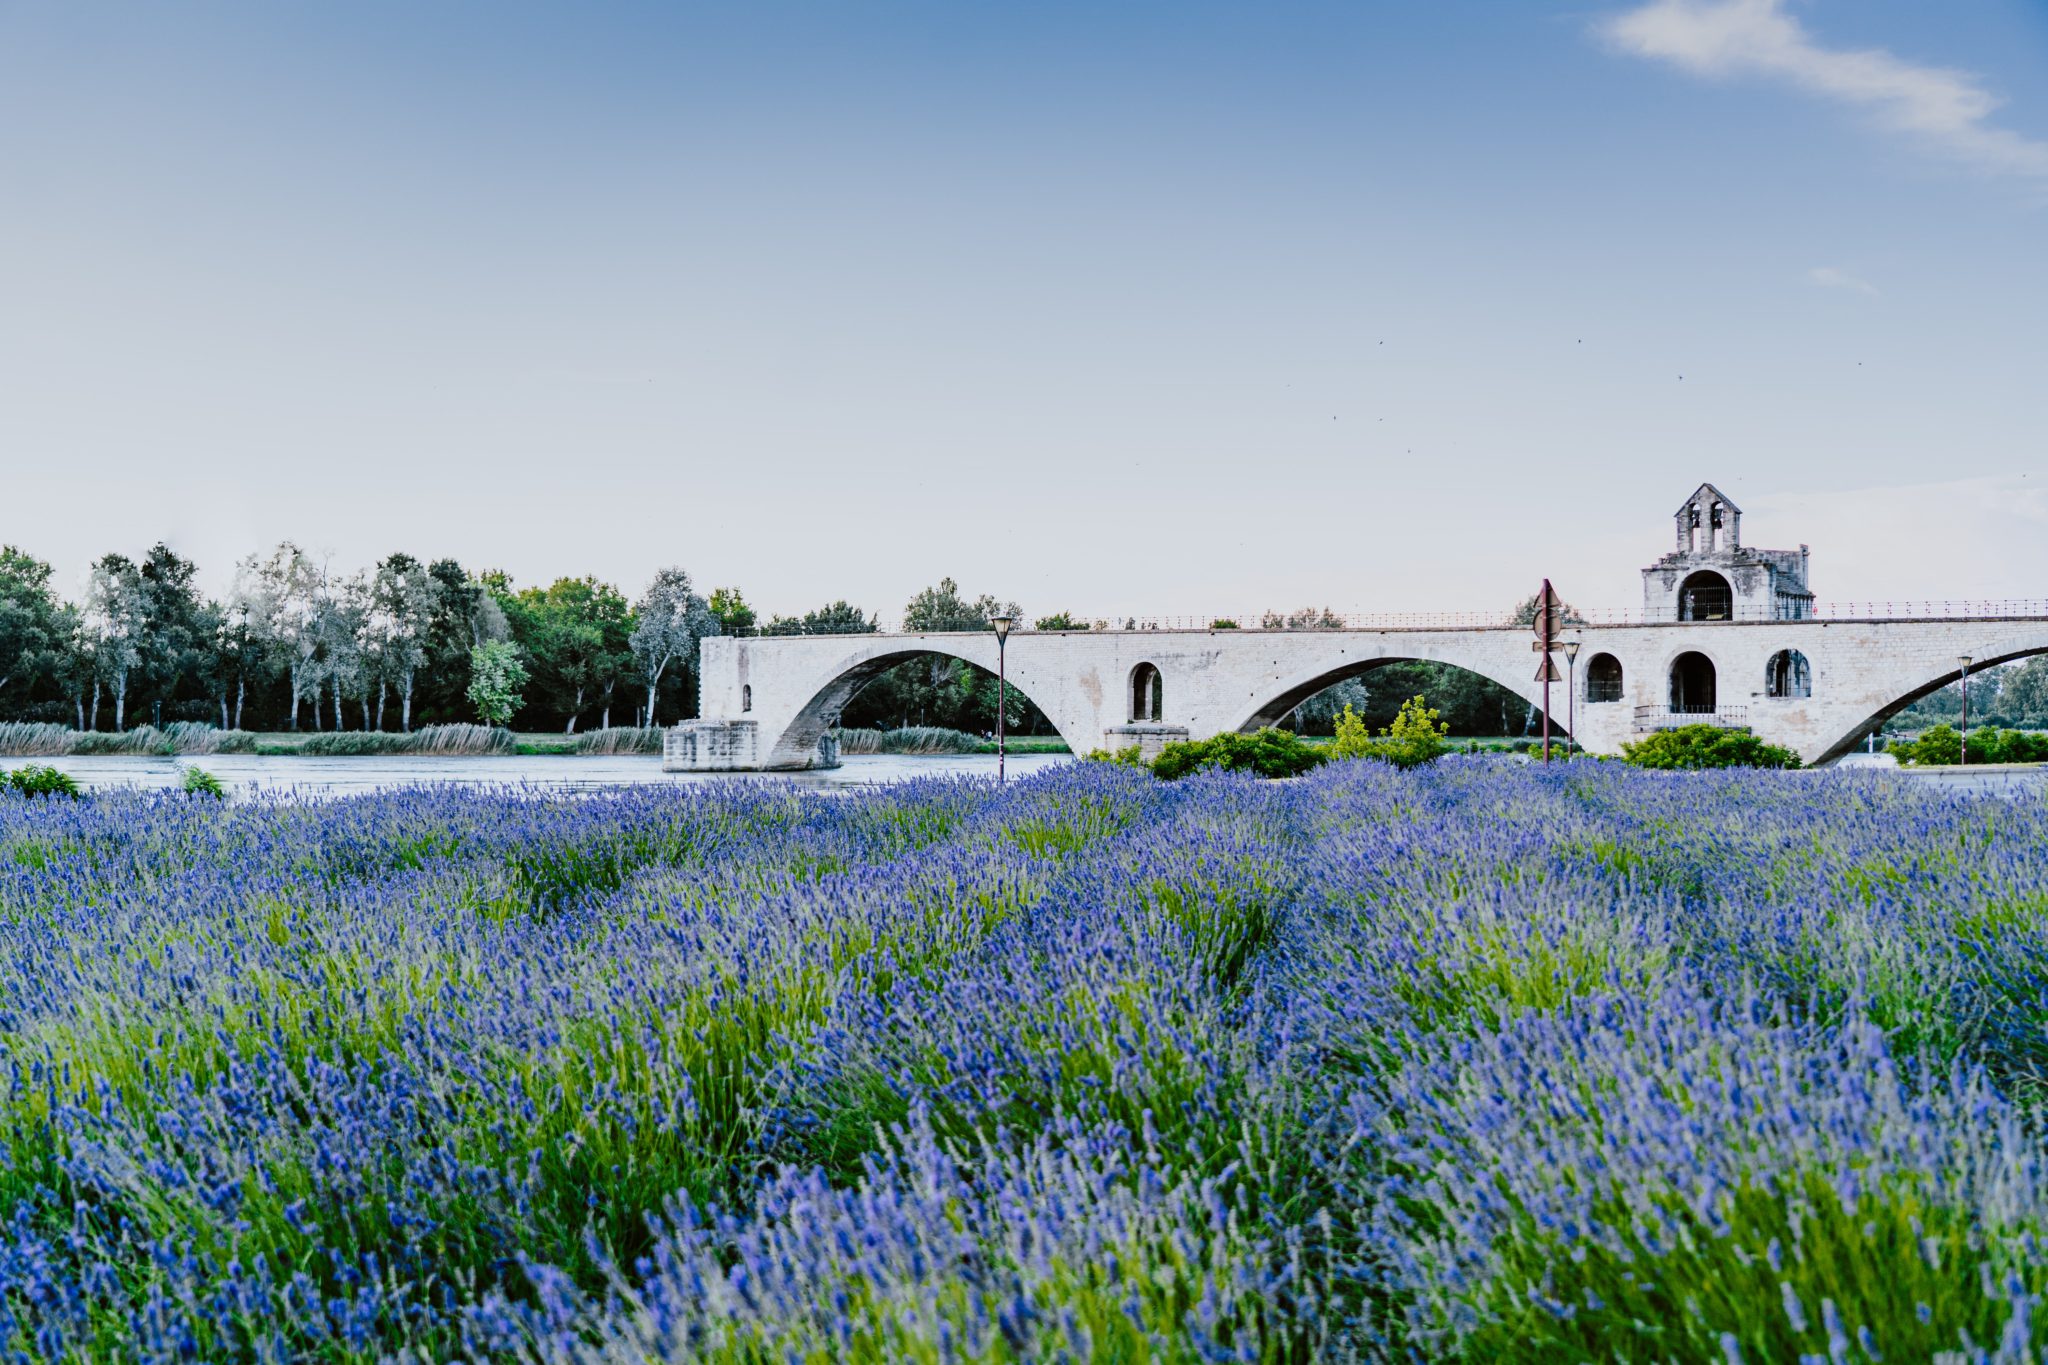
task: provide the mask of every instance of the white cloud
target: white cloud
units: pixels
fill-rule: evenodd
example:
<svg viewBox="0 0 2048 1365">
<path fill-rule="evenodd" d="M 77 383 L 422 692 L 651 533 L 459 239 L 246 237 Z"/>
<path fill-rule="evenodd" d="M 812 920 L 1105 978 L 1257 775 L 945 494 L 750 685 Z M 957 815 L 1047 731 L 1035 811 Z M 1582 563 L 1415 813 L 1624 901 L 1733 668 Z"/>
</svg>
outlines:
<svg viewBox="0 0 2048 1365">
<path fill-rule="evenodd" d="M 1808 279 L 1813 283 L 1822 287 L 1845 289 L 1873 296 L 1879 295 L 1880 291 L 1868 281 L 1833 266 L 1819 266 L 1808 270 Z"/>
<path fill-rule="evenodd" d="M 1699 75 L 1718 77 L 1758 75 L 1779 79 L 1806 91 L 1869 111 L 1883 127 L 1913 136 L 1927 146 L 1986 171 L 2048 179 L 2048 144 L 1988 123 L 2000 101 L 1971 73 L 1913 63 L 1882 49 L 1840 50 L 1820 46 L 1799 22 L 1784 12 L 1783 0 L 1656 0 L 1599 24 L 1599 32 L 1618 49 L 1633 55 L 1666 61 Z"/>
</svg>

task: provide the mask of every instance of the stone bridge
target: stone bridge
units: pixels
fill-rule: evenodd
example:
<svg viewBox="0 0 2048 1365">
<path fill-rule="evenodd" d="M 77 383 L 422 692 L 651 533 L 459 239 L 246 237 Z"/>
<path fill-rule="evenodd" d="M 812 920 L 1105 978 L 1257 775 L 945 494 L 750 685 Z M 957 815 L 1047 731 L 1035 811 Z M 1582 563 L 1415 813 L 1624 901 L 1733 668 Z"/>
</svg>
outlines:
<svg viewBox="0 0 2048 1365">
<path fill-rule="evenodd" d="M 1578 743 L 1591 752 L 1608 753 L 1656 729 L 1692 722 L 1746 727 L 1767 741 L 1795 749 L 1809 765 L 1834 761 L 1909 702 L 1958 679 L 1965 654 L 1975 669 L 2048 651 L 2048 610 L 2039 615 L 1884 619 L 1665 620 L 1646 624 L 1569 626 L 1561 637 L 1582 643 L 1575 667 L 1551 688 L 1552 729 L 1560 735 L 1575 712 Z M 1007 679 L 1045 714 L 1076 754 L 1274 724 L 1321 689 L 1390 663 L 1415 659 L 1465 668 L 1540 706 L 1542 692 L 1527 626 L 1469 628 L 1017 631 L 1008 640 Z M 837 762 L 827 731 L 856 692 L 884 670 L 916 655 L 944 654 L 995 671 L 997 644 L 991 633 L 935 633 L 713 638 L 702 645 L 699 719 L 671 731 L 665 765 L 688 770 L 799 769 Z"/>
</svg>

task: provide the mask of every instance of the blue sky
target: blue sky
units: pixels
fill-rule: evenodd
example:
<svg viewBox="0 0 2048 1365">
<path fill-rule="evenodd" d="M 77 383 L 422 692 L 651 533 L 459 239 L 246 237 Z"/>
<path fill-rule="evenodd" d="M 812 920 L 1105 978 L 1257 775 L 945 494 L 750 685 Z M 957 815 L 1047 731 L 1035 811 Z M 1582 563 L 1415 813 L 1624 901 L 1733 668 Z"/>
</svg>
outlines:
<svg viewBox="0 0 2048 1365">
<path fill-rule="evenodd" d="M 2014 0 L 1674 0 L 1595 7 L 1441 0 L 1427 5 L 0 5 L 0 535 L 54 560 L 68 583 L 94 554 L 168 538 L 224 585 L 234 558 L 290 535 L 352 569 L 396 548 L 508 569 L 522 583 L 592 571 L 634 588 L 666 562 L 781 611 L 845 597 L 888 614 L 942 573 L 1041 611 L 1203 613 L 1314 603 L 1352 609 L 1488 608 L 1547 574 L 1581 605 L 1629 604 L 1683 494 L 1709 478 L 1741 502 L 1753 541 L 1814 545 L 1816 588 L 1828 600 L 2048 594 L 2048 9 Z"/>
</svg>

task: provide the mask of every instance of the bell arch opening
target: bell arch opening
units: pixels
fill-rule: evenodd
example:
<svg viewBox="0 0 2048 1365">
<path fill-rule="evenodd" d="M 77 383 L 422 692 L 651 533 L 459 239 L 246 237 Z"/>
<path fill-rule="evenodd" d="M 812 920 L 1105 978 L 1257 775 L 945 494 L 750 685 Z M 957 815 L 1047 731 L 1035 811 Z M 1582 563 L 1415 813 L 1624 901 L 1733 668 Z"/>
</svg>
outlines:
<svg viewBox="0 0 2048 1365">
<path fill-rule="evenodd" d="M 1673 714 L 1710 715 L 1717 710 L 1717 679 L 1715 667 L 1707 656 L 1696 651 L 1688 651 L 1679 655 L 1671 664 L 1669 675 L 1669 709 Z"/>
<path fill-rule="evenodd" d="M 1812 697 L 1811 668 L 1804 654 L 1797 650 L 1785 649 L 1774 654 L 1766 664 L 1764 694 L 1771 699 L 1798 699 Z"/>
<path fill-rule="evenodd" d="M 1688 576 L 1681 584 L 1678 594 L 1678 620 L 1693 622 L 1731 620 L 1734 615 L 1734 593 L 1726 577 L 1710 570 L 1699 570 Z"/>
<path fill-rule="evenodd" d="M 1129 720 L 1135 723 L 1163 721 L 1163 680 L 1159 669 L 1150 662 L 1141 662 L 1131 671 L 1129 691 Z"/>
<path fill-rule="evenodd" d="M 1595 654 L 1588 662 L 1586 673 L 1585 700 L 1588 704 L 1602 704 L 1622 701 L 1624 697 L 1624 672 L 1622 664 L 1612 653 Z"/>
</svg>

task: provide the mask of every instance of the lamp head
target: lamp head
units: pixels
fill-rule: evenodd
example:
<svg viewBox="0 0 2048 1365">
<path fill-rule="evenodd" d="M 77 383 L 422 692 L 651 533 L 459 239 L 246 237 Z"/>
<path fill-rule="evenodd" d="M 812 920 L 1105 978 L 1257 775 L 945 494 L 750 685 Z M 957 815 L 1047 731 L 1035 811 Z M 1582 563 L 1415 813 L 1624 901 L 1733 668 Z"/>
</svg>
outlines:
<svg viewBox="0 0 2048 1365">
<path fill-rule="evenodd" d="M 1574 662 L 1582 646 L 1582 641 L 1574 639 L 1562 643 L 1561 648 L 1566 656 L 1568 663 Z"/>
<path fill-rule="evenodd" d="M 1972 662 L 1972 656 L 1966 655 L 1957 656 L 1958 661 L 1963 668 L 1967 669 Z"/>
<path fill-rule="evenodd" d="M 1016 618 L 1009 614 L 1005 613 L 990 617 L 990 624 L 994 631 L 999 642 L 1004 642 L 1015 623 Z"/>
</svg>

